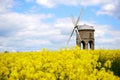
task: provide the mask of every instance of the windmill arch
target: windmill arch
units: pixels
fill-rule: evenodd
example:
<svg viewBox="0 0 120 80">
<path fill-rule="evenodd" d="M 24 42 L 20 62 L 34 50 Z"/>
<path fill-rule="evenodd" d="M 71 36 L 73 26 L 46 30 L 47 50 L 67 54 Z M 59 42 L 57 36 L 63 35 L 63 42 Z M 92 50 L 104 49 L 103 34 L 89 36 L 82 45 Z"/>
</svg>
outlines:
<svg viewBox="0 0 120 80">
<path fill-rule="evenodd" d="M 85 43 L 86 42 L 82 41 L 81 40 L 80 45 L 81 50 L 85 49 Z"/>
<path fill-rule="evenodd" d="M 88 41 L 88 48 L 89 50 L 92 49 L 93 43 L 93 41 Z"/>
</svg>

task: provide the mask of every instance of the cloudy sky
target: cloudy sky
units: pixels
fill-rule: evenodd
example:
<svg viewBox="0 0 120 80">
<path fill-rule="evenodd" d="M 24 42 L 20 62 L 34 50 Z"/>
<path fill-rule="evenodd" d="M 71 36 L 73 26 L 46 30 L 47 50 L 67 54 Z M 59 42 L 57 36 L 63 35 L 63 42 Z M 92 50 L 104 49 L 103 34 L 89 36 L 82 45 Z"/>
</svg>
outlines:
<svg viewBox="0 0 120 80">
<path fill-rule="evenodd" d="M 84 11 L 82 16 L 81 17 L 79 24 L 87 24 L 91 26 L 94 26 L 95 30 L 95 48 L 118 49 L 120 49 L 120 0 L 0 0 L 0 51 L 22 51 L 39 50 L 43 48 L 52 49 L 52 50 L 65 47 L 67 41 L 72 29 L 73 29 L 73 25 L 69 15 L 73 14 L 75 18 L 77 18 L 82 7 L 84 7 Z M 70 41 L 69 45 L 67 46 L 73 46 L 76 44 L 75 37 L 76 39 L 75 34 L 74 34 Z"/>
</svg>

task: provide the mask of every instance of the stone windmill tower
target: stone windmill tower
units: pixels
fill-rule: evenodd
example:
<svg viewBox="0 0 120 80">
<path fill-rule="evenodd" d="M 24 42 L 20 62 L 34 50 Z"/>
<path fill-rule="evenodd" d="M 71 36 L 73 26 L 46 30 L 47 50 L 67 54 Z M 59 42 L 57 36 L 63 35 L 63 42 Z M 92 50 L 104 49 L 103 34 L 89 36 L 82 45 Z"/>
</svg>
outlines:
<svg viewBox="0 0 120 80">
<path fill-rule="evenodd" d="M 85 25 L 87 24 L 82 25 L 78 25 L 78 23 L 80 19 L 81 13 L 82 15 L 83 10 L 81 10 L 80 14 L 76 22 L 75 21 L 73 16 L 71 16 L 72 21 L 74 25 L 73 31 L 72 32 L 67 42 L 67 45 L 69 43 L 70 39 L 72 36 L 75 30 L 76 34 L 76 44 L 82 48 L 80 49 L 90 49 L 94 50 L 94 31 L 95 31 L 93 27 L 94 26 Z"/>
<path fill-rule="evenodd" d="M 76 35 L 76 44 L 82 48 L 80 49 L 90 49 L 94 50 L 94 31 L 95 31 L 93 27 L 94 26 L 90 26 L 85 24 L 83 25 L 78 25 L 77 28 L 78 26 L 78 31 L 79 33 L 78 34 L 80 35 L 80 39 L 78 35 Z"/>
</svg>

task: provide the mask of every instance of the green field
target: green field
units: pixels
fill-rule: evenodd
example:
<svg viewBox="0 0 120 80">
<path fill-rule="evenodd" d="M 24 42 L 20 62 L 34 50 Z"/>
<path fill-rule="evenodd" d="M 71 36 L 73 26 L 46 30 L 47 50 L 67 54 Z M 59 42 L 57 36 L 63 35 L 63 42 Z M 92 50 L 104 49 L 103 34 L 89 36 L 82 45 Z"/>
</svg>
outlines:
<svg viewBox="0 0 120 80">
<path fill-rule="evenodd" d="M 104 49 L 98 50 L 80 50 L 79 47 L 72 47 L 74 48 L 70 48 L 62 49 L 54 51 L 43 49 L 41 51 L 37 52 L 14 52 L 4 53 L 0 53 L 0 80 L 120 80 L 120 50 L 102 50 Z"/>
</svg>

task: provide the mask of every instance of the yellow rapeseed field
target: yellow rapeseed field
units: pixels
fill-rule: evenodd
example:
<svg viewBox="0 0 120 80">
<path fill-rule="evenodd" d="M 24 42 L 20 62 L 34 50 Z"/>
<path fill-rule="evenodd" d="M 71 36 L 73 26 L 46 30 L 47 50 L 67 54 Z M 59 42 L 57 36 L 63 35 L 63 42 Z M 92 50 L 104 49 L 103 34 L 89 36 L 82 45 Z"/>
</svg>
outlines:
<svg viewBox="0 0 120 80">
<path fill-rule="evenodd" d="M 25 52 L 1 53 L 0 56 L 0 80 L 120 80 L 120 50 L 80 50 L 79 47 L 72 47 L 74 48 L 59 49 L 61 50 L 54 51 L 43 49 L 41 51 L 37 52 Z"/>
</svg>

